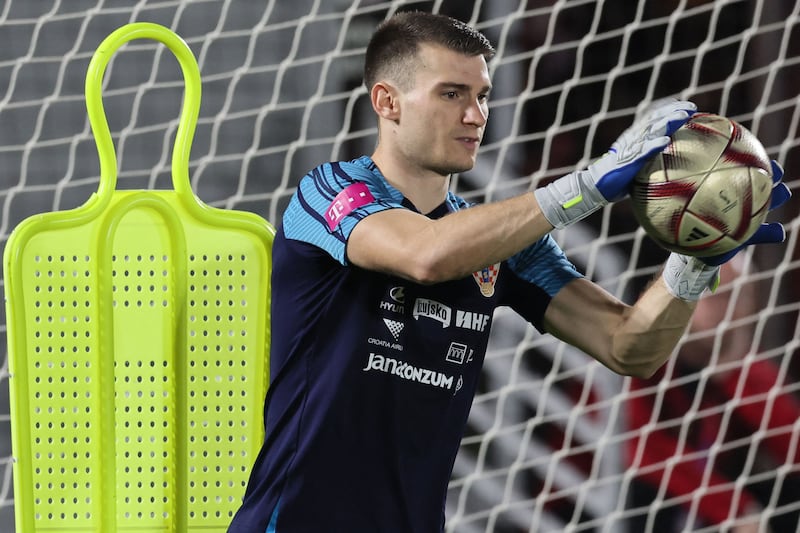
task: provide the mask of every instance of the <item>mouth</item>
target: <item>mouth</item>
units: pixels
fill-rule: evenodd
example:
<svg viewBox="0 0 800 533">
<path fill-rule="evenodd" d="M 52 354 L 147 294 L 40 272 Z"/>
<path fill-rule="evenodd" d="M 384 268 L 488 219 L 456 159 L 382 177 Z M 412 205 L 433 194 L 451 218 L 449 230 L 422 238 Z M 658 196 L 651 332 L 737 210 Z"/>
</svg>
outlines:
<svg viewBox="0 0 800 533">
<path fill-rule="evenodd" d="M 456 139 L 461 143 L 465 145 L 469 148 L 474 150 L 478 148 L 482 140 L 478 137 L 460 137 Z"/>
</svg>

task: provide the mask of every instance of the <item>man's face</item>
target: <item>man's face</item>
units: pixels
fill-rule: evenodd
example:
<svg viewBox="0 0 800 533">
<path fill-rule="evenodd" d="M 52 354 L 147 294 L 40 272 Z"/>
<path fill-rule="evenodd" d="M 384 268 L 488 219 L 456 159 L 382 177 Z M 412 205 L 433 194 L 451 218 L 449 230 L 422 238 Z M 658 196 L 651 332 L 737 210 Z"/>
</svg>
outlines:
<svg viewBox="0 0 800 533">
<path fill-rule="evenodd" d="M 488 112 L 487 96 L 491 86 L 487 65 L 483 56 L 466 56 L 439 46 L 425 45 L 420 48 L 413 76 L 413 86 L 400 94 L 400 115 L 394 129 L 395 147 L 408 162 L 422 171 L 432 171 L 442 175 L 469 170 L 474 166 L 479 146 L 483 136 Z"/>
</svg>

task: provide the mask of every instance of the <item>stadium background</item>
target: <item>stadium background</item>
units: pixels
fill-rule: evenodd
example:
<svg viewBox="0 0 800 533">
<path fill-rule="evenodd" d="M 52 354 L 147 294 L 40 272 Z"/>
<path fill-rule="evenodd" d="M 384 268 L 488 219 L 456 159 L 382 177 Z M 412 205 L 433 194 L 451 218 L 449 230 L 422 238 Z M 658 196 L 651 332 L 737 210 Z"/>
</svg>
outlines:
<svg viewBox="0 0 800 533">
<path fill-rule="evenodd" d="M 374 25 L 394 9 L 433 9 L 477 24 L 500 48 L 499 62 L 492 66 L 495 84 L 490 124 L 478 168 L 455 179 L 457 191 L 477 201 L 499 199 L 564 173 L 598 155 L 630 121 L 638 102 L 677 93 L 695 100 L 702 110 L 721 112 L 753 127 L 773 157 L 779 157 L 787 170 L 787 183 L 797 192 L 800 169 L 797 125 L 798 59 L 797 4 L 789 0 L 708 2 L 704 1 L 477 1 L 411 2 L 282 0 L 265 2 L 211 0 L 175 1 L 6 0 L 0 3 L 0 241 L 4 246 L 15 225 L 32 214 L 80 206 L 97 189 L 98 163 L 83 103 L 83 78 L 93 50 L 107 34 L 127 22 L 148 21 L 167 25 L 185 39 L 198 58 L 204 83 L 200 120 L 192 152 L 192 182 L 195 193 L 209 205 L 253 211 L 276 224 L 299 176 L 320 161 L 369 153 L 374 142 L 374 123 L 360 81 L 360 55 Z M 105 104 L 120 160 L 119 188 L 166 188 L 170 185 L 168 152 L 180 103 L 179 74 L 175 60 L 156 46 L 129 46 L 120 52 L 106 75 Z M 594 256 L 582 258 L 580 246 L 595 239 L 601 221 L 596 218 L 561 241 L 577 245 L 576 260 L 618 294 L 630 295 L 651 277 L 664 253 L 645 240 L 617 240 Z M 796 249 L 788 250 L 793 260 L 781 273 L 780 299 L 763 335 L 764 349 L 796 343 L 797 306 L 800 296 Z M 13 523 L 7 359 L 4 355 L 0 387 L 0 527 L 6 532 Z M 494 339 L 497 352 L 514 349 L 529 334 L 513 318 L 502 315 Z M 626 235 L 636 231 L 628 209 L 622 204 L 602 218 L 604 236 Z M 506 357 L 488 361 L 486 388 L 504 385 Z M 786 247 L 760 251 L 759 263 L 766 270 L 786 259 Z M 537 413 L 536 399 L 511 395 L 520 419 Z M 614 395 L 622 381 L 609 377 L 595 380 L 593 395 Z M 470 424 L 470 435 L 480 435 L 484 416 L 493 410 L 477 408 Z M 551 370 L 546 358 L 528 371 L 545 375 Z M 796 202 L 781 211 L 785 221 L 797 214 Z M 798 364 L 793 358 L 787 382 L 797 382 Z M 471 464 L 465 451 L 456 468 L 466 473 Z M 620 273 L 632 266 L 637 272 L 621 286 Z M 566 381 L 580 389 L 580 375 Z M 5 313 L 0 334 L 5 345 Z M 635 263 L 626 257 L 636 247 Z M 535 350 L 556 349 L 544 343 Z M 602 111 L 602 122 L 591 118 Z"/>
</svg>

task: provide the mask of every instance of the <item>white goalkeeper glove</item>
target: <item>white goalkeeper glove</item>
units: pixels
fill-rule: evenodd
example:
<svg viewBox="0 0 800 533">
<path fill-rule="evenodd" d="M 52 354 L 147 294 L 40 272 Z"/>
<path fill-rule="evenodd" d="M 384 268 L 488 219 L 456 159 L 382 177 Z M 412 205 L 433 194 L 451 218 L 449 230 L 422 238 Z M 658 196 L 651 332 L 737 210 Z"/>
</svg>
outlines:
<svg viewBox="0 0 800 533">
<path fill-rule="evenodd" d="M 649 159 L 668 145 L 672 134 L 685 123 L 696 110 L 696 106 L 693 102 L 670 99 L 658 101 L 617 139 L 606 154 L 583 170 L 576 171 L 560 178 L 547 186 L 536 189 L 534 193 L 545 217 L 555 228 L 562 228 L 584 218 L 603 206 L 627 196 L 631 181 Z"/>
<path fill-rule="evenodd" d="M 719 274 L 720 266 L 706 264 L 699 258 L 684 255 L 672 252 L 668 257 L 663 269 L 662 276 L 669 293 L 678 298 L 687 301 L 697 301 L 706 289 L 715 290 L 719 283 Z"/>
</svg>

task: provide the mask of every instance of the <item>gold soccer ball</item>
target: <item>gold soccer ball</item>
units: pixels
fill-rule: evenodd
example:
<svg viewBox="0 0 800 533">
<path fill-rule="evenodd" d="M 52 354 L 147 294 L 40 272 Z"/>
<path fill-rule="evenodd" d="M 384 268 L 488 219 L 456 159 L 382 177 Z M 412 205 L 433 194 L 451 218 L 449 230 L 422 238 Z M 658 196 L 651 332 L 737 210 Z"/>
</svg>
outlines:
<svg viewBox="0 0 800 533">
<path fill-rule="evenodd" d="M 708 113 L 698 113 L 673 134 L 670 144 L 643 167 L 634 180 L 631 191 L 632 204 L 635 217 L 650 237 L 665 249 L 699 257 L 723 254 L 745 243 L 755 232 L 767 216 L 772 188 L 772 173 L 770 160 L 763 145 L 752 133 L 740 124 L 728 118 Z"/>
</svg>

